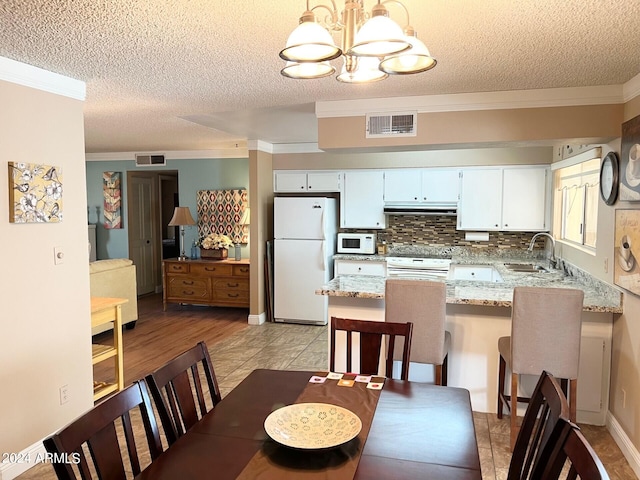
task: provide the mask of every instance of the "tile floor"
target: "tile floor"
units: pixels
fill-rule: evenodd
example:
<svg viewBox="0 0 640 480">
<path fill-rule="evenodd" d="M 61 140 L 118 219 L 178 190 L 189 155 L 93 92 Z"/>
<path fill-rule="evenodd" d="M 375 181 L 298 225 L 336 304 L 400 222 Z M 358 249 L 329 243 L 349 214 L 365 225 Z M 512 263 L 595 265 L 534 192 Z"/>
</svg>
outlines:
<svg viewBox="0 0 640 480">
<path fill-rule="evenodd" d="M 217 378 L 223 397 L 245 378 L 254 368 L 264 368 L 298 370 L 322 370 L 326 368 L 327 360 L 327 327 L 267 323 L 261 326 L 250 326 L 209 347 Z M 484 480 L 506 480 L 510 457 L 508 445 L 509 439 L 509 419 L 498 420 L 495 414 L 474 413 L 476 431 Z M 637 478 L 631 469 L 605 427 L 596 427 L 585 425 L 583 431 L 603 462 L 612 480 L 636 480 Z M 17 478 L 21 480 L 55 480 L 52 468 L 47 465 L 38 465 Z"/>
</svg>

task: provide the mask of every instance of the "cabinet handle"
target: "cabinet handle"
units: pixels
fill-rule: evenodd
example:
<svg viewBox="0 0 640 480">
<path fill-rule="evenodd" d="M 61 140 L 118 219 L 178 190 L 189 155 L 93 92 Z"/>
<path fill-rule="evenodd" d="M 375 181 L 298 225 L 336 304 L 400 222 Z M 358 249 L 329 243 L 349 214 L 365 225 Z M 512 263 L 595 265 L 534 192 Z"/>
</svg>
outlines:
<svg viewBox="0 0 640 480">
<path fill-rule="evenodd" d="M 301 189 L 304 189 L 306 187 L 302 186 L 301 185 Z"/>
<path fill-rule="evenodd" d="M 205 271 L 210 271 L 212 272 L 216 270 L 216 267 L 205 267 Z"/>
<path fill-rule="evenodd" d="M 227 287 L 234 288 L 238 287 L 240 285 L 237 283 L 233 284 L 229 283 L 227 283 Z"/>
<path fill-rule="evenodd" d="M 236 298 L 239 297 L 239 294 L 233 294 L 229 293 L 228 296 L 228 297 L 232 298 Z"/>
<path fill-rule="evenodd" d="M 192 281 L 183 280 L 183 284 L 186 285 L 192 285 L 195 283 Z"/>
<path fill-rule="evenodd" d="M 313 188 L 312 187 L 310 184 L 308 187 L 309 190 Z"/>
<path fill-rule="evenodd" d="M 497 224 L 495 224 L 495 227 L 499 227 L 499 225 Z"/>
<path fill-rule="evenodd" d="M 508 224 L 505 224 L 505 227 L 508 227 Z"/>
<path fill-rule="evenodd" d="M 182 291 L 183 295 L 187 295 L 191 296 L 195 294 L 194 293 L 193 291 L 183 291 L 183 293 Z"/>
</svg>

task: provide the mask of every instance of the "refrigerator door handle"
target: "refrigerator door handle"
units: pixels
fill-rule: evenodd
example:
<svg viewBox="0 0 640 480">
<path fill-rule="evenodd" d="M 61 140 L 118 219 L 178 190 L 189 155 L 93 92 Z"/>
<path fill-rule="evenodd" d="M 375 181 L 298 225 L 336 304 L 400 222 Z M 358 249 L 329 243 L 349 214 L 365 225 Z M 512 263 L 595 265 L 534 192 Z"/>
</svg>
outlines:
<svg viewBox="0 0 640 480">
<path fill-rule="evenodd" d="M 327 269 L 327 265 L 326 260 L 327 260 L 326 249 L 326 241 L 322 241 L 322 269 L 325 270 Z"/>
<path fill-rule="evenodd" d="M 322 209 L 321 218 L 320 218 L 322 229 L 322 240 L 326 240 L 326 230 L 324 227 L 325 223 L 325 219 L 324 217 L 325 213 L 325 209 Z"/>
</svg>

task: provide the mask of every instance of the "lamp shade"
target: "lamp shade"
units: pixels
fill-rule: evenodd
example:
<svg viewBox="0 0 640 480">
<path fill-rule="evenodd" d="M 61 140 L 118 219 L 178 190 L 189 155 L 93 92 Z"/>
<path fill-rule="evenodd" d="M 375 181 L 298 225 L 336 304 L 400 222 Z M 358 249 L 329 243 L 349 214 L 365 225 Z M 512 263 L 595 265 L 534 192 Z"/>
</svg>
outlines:
<svg viewBox="0 0 640 480">
<path fill-rule="evenodd" d="M 195 225 L 196 223 L 192 216 L 188 207 L 175 207 L 174 213 L 168 225 L 169 226 L 180 226 Z"/>
<path fill-rule="evenodd" d="M 282 59 L 293 62 L 321 62 L 331 60 L 340 56 L 342 52 L 335 44 L 329 32 L 324 28 L 314 21 L 304 21 L 298 25 L 290 35 L 287 41 L 286 46 L 279 54 Z"/>
<path fill-rule="evenodd" d="M 357 60 L 356 68 L 351 71 L 347 68 L 347 63 L 346 59 L 341 72 L 337 77 L 337 80 L 344 83 L 364 83 L 373 82 L 385 79 L 389 75 L 378 68 L 379 62 L 377 58 L 369 57 L 358 57 Z"/>
<path fill-rule="evenodd" d="M 320 62 L 289 62 L 289 60 L 281 71 L 281 74 L 287 77 L 297 79 L 316 79 L 331 75 L 335 72 L 335 68 L 328 61 Z"/>
<path fill-rule="evenodd" d="M 250 208 L 247 207 L 244 211 L 240 221 L 240 225 L 249 225 L 250 223 Z"/>
<path fill-rule="evenodd" d="M 409 74 L 420 73 L 429 70 L 435 66 L 437 62 L 430 54 L 424 43 L 414 36 L 407 35 L 406 39 L 413 46 L 409 50 L 390 56 L 384 58 L 380 63 L 380 69 L 385 72 L 391 74 Z"/>
<path fill-rule="evenodd" d="M 347 54 L 358 56 L 369 56 L 380 57 L 389 55 L 409 49 L 411 47 L 406 38 L 400 26 L 388 17 L 382 15 L 378 15 L 371 18 L 361 27 L 356 34 L 353 45 Z"/>
</svg>

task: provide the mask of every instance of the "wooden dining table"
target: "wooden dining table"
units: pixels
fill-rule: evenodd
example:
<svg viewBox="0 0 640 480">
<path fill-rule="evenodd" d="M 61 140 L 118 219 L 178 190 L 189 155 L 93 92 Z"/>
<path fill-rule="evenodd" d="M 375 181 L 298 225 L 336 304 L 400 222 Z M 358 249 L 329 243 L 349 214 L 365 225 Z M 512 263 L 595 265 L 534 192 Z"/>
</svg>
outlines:
<svg viewBox="0 0 640 480">
<path fill-rule="evenodd" d="M 309 382 L 312 377 L 328 373 L 299 371 L 255 370 L 194 426 L 135 478 L 148 480 L 201 479 L 322 479 L 340 480 L 344 478 L 367 479 L 396 479 L 481 480 L 480 463 L 469 393 L 464 389 L 388 379 L 380 392 L 370 392 L 361 387 L 359 395 L 376 394 L 365 402 L 352 391 L 327 381 L 319 390 Z M 329 397 L 359 413 L 369 407 L 373 418 L 368 422 L 363 419 L 363 427 L 359 436 L 341 446 L 317 451 L 285 447 L 270 439 L 264 430 L 264 421 L 271 412 L 286 405 L 310 401 L 327 401 Z"/>
</svg>

